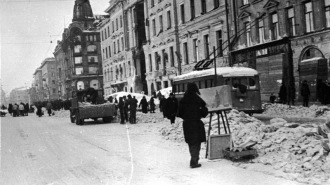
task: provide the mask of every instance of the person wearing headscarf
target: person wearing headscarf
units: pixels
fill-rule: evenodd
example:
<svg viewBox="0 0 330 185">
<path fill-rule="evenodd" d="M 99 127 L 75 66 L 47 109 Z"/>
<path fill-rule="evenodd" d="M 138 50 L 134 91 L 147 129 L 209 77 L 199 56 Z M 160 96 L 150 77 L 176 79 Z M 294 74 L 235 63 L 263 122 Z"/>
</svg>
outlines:
<svg viewBox="0 0 330 185">
<path fill-rule="evenodd" d="M 27 116 L 28 116 L 29 109 L 29 105 L 27 102 L 24 106 L 24 115 Z"/>
<path fill-rule="evenodd" d="M 199 155 L 202 142 L 206 142 L 206 136 L 205 132 L 204 123 L 201 121 L 202 115 L 201 109 L 205 108 L 206 104 L 204 100 L 199 96 L 200 94 L 198 87 L 195 83 L 188 83 L 186 92 L 181 100 L 180 99 L 177 116 L 183 119 L 183 127 L 185 142 L 188 144 L 191 157 L 190 163 L 190 167 L 193 168 L 201 167 L 201 164 L 198 163 L 199 159 Z"/>
<path fill-rule="evenodd" d="M 155 106 L 154 99 L 152 96 L 149 102 L 150 108 L 150 113 L 155 113 Z"/>
<path fill-rule="evenodd" d="M 11 104 L 9 104 L 8 109 L 9 114 L 12 115 L 13 111 L 13 105 Z"/>
<path fill-rule="evenodd" d="M 136 124 L 136 113 L 137 105 L 138 101 L 136 99 L 134 95 L 133 98 L 130 99 L 130 106 L 129 104 L 130 108 L 130 123 L 132 124 Z"/>
<path fill-rule="evenodd" d="M 279 95 L 279 96 L 281 103 L 285 104 L 287 100 L 287 90 L 283 82 L 280 88 Z"/>
<path fill-rule="evenodd" d="M 42 109 L 42 105 L 40 104 L 38 105 L 37 106 L 37 111 L 36 113 L 40 118 L 43 114 Z"/>
<path fill-rule="evenodd" d="M 143 96 L 142 100 L 140 102 L 139 106 L 140 108 L 142 104 L 142 111 L 143 113 L 147 113 L 148 111 L 148 103 L 145 96 Z"/>
<path fill-rule="evenodd" d="M 120 124 L 124 124 L 125 123 L 124 108 L 124 104 L 123 97 L 120 97 L 119 100 L 118 106 L 120 114 L 120 118 L 121 118 Z"/>
<path fill-rule="evenodd" d="M 170 119 L 172 125 L 173 124 L 175 123 L 175 119 L 178 107 L 178 102 L 173 93 L 170 93 L 169 97 L 170 98 L 166 99 L 166 114 L 165 114 L 168 119 Z"/>
</svg>

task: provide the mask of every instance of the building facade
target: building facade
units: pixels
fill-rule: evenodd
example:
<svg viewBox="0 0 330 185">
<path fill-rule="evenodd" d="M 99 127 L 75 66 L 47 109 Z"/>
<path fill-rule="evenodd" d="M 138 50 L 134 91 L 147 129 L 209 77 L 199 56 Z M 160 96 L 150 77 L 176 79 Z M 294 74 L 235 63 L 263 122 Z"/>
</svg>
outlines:
<svg viewBox="0 0 330 185">
<path fill-rule="evenodd" d="M 99 29 L 101 34 L 102 44 L 102 59 L 104 79 L 104 87 L 106 95 L 119 91 L 136 92 L 147 92 L 148 88 L 147 87 L 145 72 L 145 58 L 142 46 L 146 39 L 144 20 L 144 1 L 128 1 L 110 0 L 110 6 L 104 11 L 108 14 L 109 18 L 103 21 L 99 25 Z"/>
<path fill-rule="evenodd" d="M 37 68 L 34 74 L 33 75 L 33 81 L 32 86 L 30 92 L 31 102 L 36 102 L 45 100 L 44 99 L 44 92 L 42 76 L 42 72 L 41 68 Z"/>
<path fill-rule="evenodd" d="M 299 71 L 301 62 L 312 58 L 325 59 L 329 59 L 329 12 L 329 0 L 308 1 L 298 0 L 279 1 L 271 0 L 266 1 L 258 0 L 241 0 L 231 5 L 235 11 L 231 12 L 236 14 L 232 17 L 238 17 L 236 21 L 237 32 L 234 34 L 238 37 L 233 44 L 235 49 L 231 52 L 233 63 L 240 64 L 257 69 L 260 74 L 260 82 L 261 86 L 262 100 L 268 101 L 271 93 L 277 94 L 282 84 L 286 87 L 288 98 L 300 99 L 299 90 L 303 79 L 302 75 Z M 310 79 L 309 85 L 315 93 L 317 77 Z M 314 94 L 311 101 L 316 100 Z M 329 60 L 327 62 L 326 68 L 329 64 Z"/>
<path fill-rule="evenodd" d="M 55 50 L 54 54 L 57 60 L 57 76 L 60 81 L 60 85 L 56 92 L 64 96 L 61 97 L 68 99 L 72 97 L 72 91 L 82 90 L 87 88 L 102 89 L 103 87 L 103 79 L 101 59 L 101 55 L 100 32 L 96 29 L 97 21 L 103 17 L 93 15 L 92 9 L 88 0 L 76 0 L 74 6 L 72 23 L 63 31 L 62 39 Z"/>
<path fill-rule="evenodd" d="M 30 103 L 29 95 L 28 91 L 29 92 L 27 88 L 25 87 L 19 87 L 21 88 L 16 88 L 11 91 L 9 95 L 9 103 L 13 103 L 12 104 L 16 103 L 18 104 L 22 103 L 27 104 L 25 103 Z"/>
<path fill-rule="evenodd" d="M 56 77 L 56 65 L 55 58 L 46 58 L 42 63 L 40 67 L 41 71 L 42 79 L 43 94 L 44 100 L 56 100 L 59 98 L 57 90 L 58 88 L 58 83 Z"/>
</svg>

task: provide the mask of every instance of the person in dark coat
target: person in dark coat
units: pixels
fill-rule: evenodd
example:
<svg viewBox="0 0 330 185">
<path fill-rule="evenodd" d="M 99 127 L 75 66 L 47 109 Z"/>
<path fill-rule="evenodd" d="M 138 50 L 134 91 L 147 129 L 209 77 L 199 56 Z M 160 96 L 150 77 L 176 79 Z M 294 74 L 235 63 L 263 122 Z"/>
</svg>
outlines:
<svg viewBox="0 0 330 185">
<path fill-rule="evenodd" d="M 9 104 L 8 109 L 9 114 L 12 115 L 13 111 L 13 105 L 11 104 Z"/>
<path fill-rule="evenodd" d="M 108 99 L 109 102 L 112 103 L 113 103 L 113 97 L 111 95 Z"/>
<path fill-rule="evenodd" d="M 24 112 L 25 116 L 28 116 L 29 108 L 29 104 L 27 102 L 24 106 Z"/>
<path fill-rule="evenodd" d="M 125 123 L 124 108 L 124 104 L 123 97 L 120 97 L 119 100 L 118 106 L 120 113 L 120 117 L 121 119 L 120 124 L 124 124 Z"/>
<path fill-rule="evenodd" d="M 304 107 L 308 107 L 309 97 L 311 93 L 310 92 L 309 85 L 308 87 L 307 80 L 304 80 L 301 88 L 301 93 L 300 91 L 302 98 L 303 96 L 303 105 Z"/>
<path fill-rule="evenodd" d="M 154 92 L 152 94 L 153 98 L 157 98 L 156 91 L 152 91 Z"/>
<path fill-rule="evenodd" d="M 283 82 L 280 88 L 279 95 L 279 96 L 281 103 L 285 104 L 287 100 L 287 91 L 285 86 Z"/>
<path fill-rule="evenodd" d="M 171 124 L 173 124 L 175 123 L 175 119 L 178 107 L 178 102 L 173 93 L 170 93 L 170 95 L 168 99 L 166 101 L 166 116 L 169 120 L 170 118 Z"/>
<path fill-rule="evenodd" d="M 36 114 L 40 117 L 43 115 L 42 110 L 42 106 L 41 105 L 37 105 L 37 110 Z"/>
<path fill-rule="evenodd" d="M 18 105 L 15 103 L 13 106 L 13 117 L 18 117 L 19 116 L 19 112 Z"/>
<path fill-rule="evenodd" d="M 274 104 L 272 103 L 275 103 L 276 95 L 275 97 L 274 93 L 271 93 L 270 97 L 270 101 L 269 99 L 270 103 Z"/>
<path fill-rule="evenodd" d="M 187 91 L 185 92 L 184 97 L 180 100 L 178 110 L 177 117 L 183 118 L 183 127 L 185 142 L 188 144 L 191 157 L 190 163 L 190 167 L 193 168 L 201 167 L 201 164 L 198 163 L 199 158 L 199 154 L 202 142 L 206 142 L 206 136 L 205 131 L 204 124 L 201 120 L 202 117 L 200 109 L 206 106 L 205 101 L 197 94 L 201 94 L 200 93 L 196 84 L 194 83 L 188 83 L 187 87 Z"/>
<path fill-rule="evenodd" d="M 142 104 L 142 112 L 144 113 L 148 113 L 148 103 L 145 96 L 144 95 L 140 102 L 139 106 L 140 108 Z"/>
<path fill-rule="evenodd" d="M 126 123 L 128 120 L 128 112 L 129 100 L 125 97 L 127 96 L 123 96 L 124 106 L 124 113 Z"/>
<path fill-rule="evenodd" d="M 48 101 L 46 105 L 47 113 L 48 111 L 49 116 L 51 116 L 52 110 L 52 105 L 50 101 Z"/>
<path fill-rule="evenodd" d="M 318 79 L 317 84 L 317 93 L 316 91 L 317 95 L 316 94 L 317 98 L 321 104 L 326 104 L 326 96 L 327 96 L 326 92 L 326 88 L 327 88 L 325 83 L 321 80 L 323 79 Z"/>
<path fill-rule="evenodd" d="M 159 99 L 159 101 L 162 96 L 161 92 L 159 91 L 158 90 L 157 97 Z"/>
<path fill-rule="evenodd" d="M 130 123 L 132 124 L 136 124 L 136 111 L 138 102 L 135 97 L 134 95 L 133 98 L 130 99 L 130 105 L 129 103 L 130 109 Z"/>
<path fill-rule="evenodd" d="M 166 100 L 164 96 L 161 96 L 159 107 L 160 108 L 160 112 L 163 112 L 164 119 L 166 116 L 166 112 L 165 114 L 166 110 Z"/>
<path fill-rule="evenodd" d="M 152 96 L 149 102 L 150 109 L 150 113 L 155 113 L 155 106 L 154 99 Z"/>
</svg>

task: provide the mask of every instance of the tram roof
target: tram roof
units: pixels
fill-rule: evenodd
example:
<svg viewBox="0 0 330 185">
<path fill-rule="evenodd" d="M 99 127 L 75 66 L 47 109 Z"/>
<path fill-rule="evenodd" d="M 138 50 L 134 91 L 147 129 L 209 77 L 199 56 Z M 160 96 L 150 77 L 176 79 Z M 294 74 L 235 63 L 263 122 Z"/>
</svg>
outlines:
<svg viewBox="0 0 330 185">
<path fill-rule="evenodd" d="M 258 72 L 255 70 L 251 68 L 243 67 L 218 67 L 217 70 L 217 75 L 226 77 L 245 76 L 251 76 L 258 75 Z M 193 71 L 173 78 L 174 81 L 178 81 L 183 80 L 195 78 L 202 77 L 210 75 L 214 75 L 215 72 L 213 67 L 210 69 L 198 71 Z"/>
</svg>

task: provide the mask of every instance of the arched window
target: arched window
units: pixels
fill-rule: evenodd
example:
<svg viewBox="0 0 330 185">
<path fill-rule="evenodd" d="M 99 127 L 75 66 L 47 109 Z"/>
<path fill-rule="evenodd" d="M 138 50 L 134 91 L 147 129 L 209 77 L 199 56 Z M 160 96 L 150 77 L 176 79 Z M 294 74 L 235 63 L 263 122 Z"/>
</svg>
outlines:
<svg viewBox="0 0 330 185">
<path fill-rule="evenodd" d="M 87 48 L 87 52 L 90 53 L 96 53 L 97 51 L 97 46 L 95 45 L 88 45 Z"/>
<path fill-rule="evenodd" d="M 315 58 L 319 57 L 324 58 L 324 56 L 320 50 L 316 48 L 312 47 L 310 48 L 309 48 L 306 50 L 305 51 L 303 54 L 302 60 L 310 59 L 311 58 Z"/>
<path fill-rule="evenodd" d="M 85 89 L 84 86 L 84 82 L 82 81 L 78 81 L 77 84 L 77 90 L 81 90 Z"/>
<path fill-rule="evenodd" d="M 90 83 L 90 87 L 94 88 L 95 89 L 99 89 L 99 81 L 97 80 L 91 80 Z"/>
</svg>

